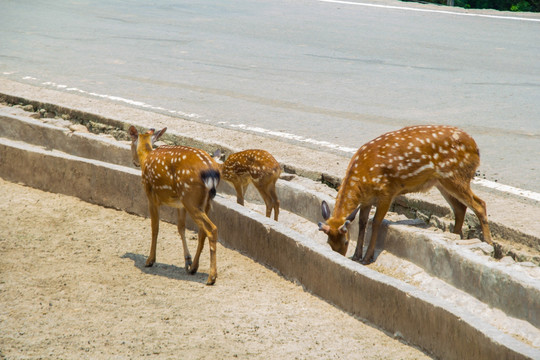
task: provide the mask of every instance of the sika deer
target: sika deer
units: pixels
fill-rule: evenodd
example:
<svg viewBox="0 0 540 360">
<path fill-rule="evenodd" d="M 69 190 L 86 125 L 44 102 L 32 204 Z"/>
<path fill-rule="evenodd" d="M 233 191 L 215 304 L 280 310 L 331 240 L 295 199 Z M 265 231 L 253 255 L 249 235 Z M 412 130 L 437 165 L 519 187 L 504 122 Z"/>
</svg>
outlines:
<svg viewBox="0 0 540 360">
<path fill-rule="evenodd" d="M 273 208 L 274 211 L 274 220 L 278 221 L 280 201 L 277 196 L 275 185 L 281 173 L 280 165 L 270 153 L 264 150 L 255 149 L 251 149 L 231 154 L 220 167 L 223 179 L 233 184 L 237 194 L 237 203 L 244 206 L 244 196 L 250 183 L 252 183 L 261 195 L 266 205 L 266 217 L 270 217 Z M 219 157 L 220 153 L 218 149 L 214 155 L 214 158 Z"/>
<path fill-rule="evenodd" d="M 216 259 L 217 228 L 208 217 L 207 213 L 210 207 L 210 200 L 216 195 L 216 188 L 220 179 L 219 166 L 210 155 L 201 150 L 183 146 L 161 146 L 153 151 L 153 144 L 165 133 L 166 128 L 156 132 L 152 128 L 144 134 L 139 134 L 135 127 L 131 125 L 129 132 L 132 138 L 131 146 L 134 165 L 142 169 L 142 182 L 146 192 L 151 219 L 152 235 L 151 250 L 145 266 L 150 267 L 156 262 L 156 246 L 159 229 L 159 209 L 162 204 L 178 208 L 178 230 L 182 240 L 185 258 L 185 269 L 191 274 L 197 273 L 199 263 L 199 258 L 204 245 L 205 237 L 209 239 L 211 265 L 207 285 L 214 284 L 217 276 Z M 192 263 L 185 236 L 185 230 L 186 210 L 198 227 L 198 245 L 195 257 Z"/>
<path fill-rule="evenodd" d="M 322 215 L 327 224 L 319 223 L 319 229 L 328 235 L 328 242 L 333 250 L 345 256 L 349 240 L 348 227 L 360 210 L 358 242 L 352 260 L 362 260 L 363 265 L 369 263 L 373 258 L 379 227 L 393 200 L 398 195 L 413 192 L 425 191 L 435 185 L 453 209 L 455 217 L 454 232 L 460 235 L 467 207 L 471 208 L 479 218 L 485 242 L 492 244 L 485 203 L 471 191 L 470 183 L 479 164 L 479 151 L 473 138 L 458 128 L 447 126 L 413 126 L 385 134 L 362 146 L 351 159 L 345 176 L 339 189 L 332 217 L 327 202 L 322 202 Z M 373 219 L 371 239 L 366 254 L 362 259 L 364 235 L 370 211 L 372 206 L 376 206 L 376 212 Z"/>
</svg>

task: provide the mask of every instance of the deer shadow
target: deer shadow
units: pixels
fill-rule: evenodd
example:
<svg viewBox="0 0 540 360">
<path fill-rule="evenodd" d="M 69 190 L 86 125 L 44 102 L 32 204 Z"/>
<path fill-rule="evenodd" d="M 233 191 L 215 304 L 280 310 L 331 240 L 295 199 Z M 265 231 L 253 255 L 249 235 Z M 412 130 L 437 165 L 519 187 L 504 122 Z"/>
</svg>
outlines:
<svg viewBox="0 0 540 360">
<path fill-rule="evenodd" d="M 375 262 L 379 256 L 386 248 L 386 242 L 388 230 L 388 227 L 393 224 L 400 225 L 405 225 L 421 229 L 427 229 L 430 225 L 420 220 L 416 219 L 405 219 L 396 221 L 392 221 L 384 219 L 379 231 L 377 238 L 376 245 L 373 257 L 372 262 Z M 366 232 L 364 243 L 363 254 L 365 254 L 371 238 L 371 219 L 369 225 Z"/>
<path fill-rule="evenodd" d="M 146 267 L 145 265 L 147 257 L 145 255 L 130 253 L 126 253 L 120 257 L 123 259 L 131 259 L 133 262 L 135 267 L 145 274 L 164 277 L 175 280 L 195 282 L 203 284 L 205 285 L 209 274 L 202 272 L 198 272 L 192 275 L 188 273 L 185 268 L 169 264 L 165 264 L 156 262 L 152 267 Z"/>
</svg>

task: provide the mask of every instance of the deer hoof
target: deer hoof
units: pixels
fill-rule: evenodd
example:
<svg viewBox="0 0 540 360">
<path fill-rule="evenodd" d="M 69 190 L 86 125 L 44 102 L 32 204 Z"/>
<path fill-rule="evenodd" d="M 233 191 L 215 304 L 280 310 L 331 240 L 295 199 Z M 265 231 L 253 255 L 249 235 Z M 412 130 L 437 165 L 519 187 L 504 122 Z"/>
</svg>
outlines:
<svg viewBox="0 0 540 360">
<path fill-rule="evenodd" d="M 213 275 L 215 276 L 209 276 L 207 281 L 206 285 L 214 285 L 216 280 L 217 276 Z"/>
<path fill-rule="evenodd" d="M 194 275 L 197 271 L 198 270 L 198 266 L 199 265 L 195 266 L 190 265 L 187 270 L 187 271 L 190 275 Z"/>
<path fill-rule="evenodd" d="M 361 264 L 364 265 L 368 265 L 372 263 L 374 261 L 370 258 L 371 259 L 368 259 L 364 257 L 365 258 L 361 260 Z"/>
<path fill-rule="evenodd" d="M 156 260 L 150 260 L 152 259 L 148 258 L 145 264 L 145 267 L 152 267 L 154 265 L 155 261 Z"/>
<path fill-rule="evenodd" d="M 185 256 L 185 267 L 186 271 L 190 271 L 189 270 L 192 264 L 192 261 L 191 256 L 187 256 L 186 258 Z"/>
</svg>

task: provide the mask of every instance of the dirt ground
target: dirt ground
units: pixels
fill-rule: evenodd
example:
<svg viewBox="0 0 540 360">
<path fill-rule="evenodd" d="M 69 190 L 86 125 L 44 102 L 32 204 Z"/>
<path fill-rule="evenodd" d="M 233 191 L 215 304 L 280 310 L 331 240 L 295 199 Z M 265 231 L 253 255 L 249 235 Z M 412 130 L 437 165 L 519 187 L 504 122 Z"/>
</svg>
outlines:
<svg viewBox="0 0 540 360">
<path fill-rule="evenodd" d="M 145 358 L 174 359 L 225 359 L 229 358 L 294 359 L 429 359 L 427 355 L 362 322 L 303 290 L 300 286 L 284 279 L 271 270 L 232 250 L 218 245 L 218 278 L 215 286 L 205 286 L 209 264 L 208 246 L 202 253 L 200 272 L 193 276 L 187 275 L 183 267 L 181 244 L 174 225 L 161 222 L 156 265 L 152 268 L 144 268 L 150 242 L 150 220 L 122 212 L 89 204 L 72 197 L 49 193 L 0 180 L 2 198 L 0 204 L 0 359 L 104 359 Z M 189 245 L 193 254 L 196 244 L 196 234 L 188 233 Z"/>
</svg>

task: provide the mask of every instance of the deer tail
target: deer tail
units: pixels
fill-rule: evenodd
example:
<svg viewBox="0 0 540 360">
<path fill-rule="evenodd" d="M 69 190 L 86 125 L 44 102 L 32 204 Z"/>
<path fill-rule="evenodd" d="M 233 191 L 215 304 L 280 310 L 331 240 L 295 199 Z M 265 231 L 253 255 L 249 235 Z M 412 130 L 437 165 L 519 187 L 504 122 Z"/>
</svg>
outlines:
<svg viewBox="0 0 540 360">
<path fill-rule="evenodd" d="M 220 175 L 219 171 L 211 169 L 212 170 L 206 170 L 202 172 L 201 173 L 201 178 L 203 181 L 210 194 L 210 199 L 214 198 L 216 194 L 216 188 L 218 185 L 220 181 Z"/>
</svg>

